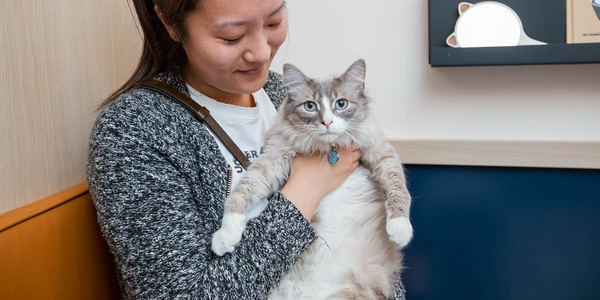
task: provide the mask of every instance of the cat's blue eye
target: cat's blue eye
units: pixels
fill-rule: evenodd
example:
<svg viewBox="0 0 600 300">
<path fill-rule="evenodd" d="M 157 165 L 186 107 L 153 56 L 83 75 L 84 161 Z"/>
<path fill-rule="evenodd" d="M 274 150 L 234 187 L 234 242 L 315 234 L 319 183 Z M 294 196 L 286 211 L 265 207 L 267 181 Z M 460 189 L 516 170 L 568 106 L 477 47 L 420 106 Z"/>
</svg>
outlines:
<svg viewBox="0 0 600 300">
<path fill-rule="evenodd" d="M 304 109 L 307 111 L 311 112 L 316 111 L 317 107 L 316 103 L 312 102 L 305 102 L 304 105 Z"/>
<path fill-rule="evenodd" d="M 338 110 L 343 110 L 347 108 L 348 106 L 348 101 L 345 99 L 338 99 L 335 104 L 335 108 Z"/>
</svg>

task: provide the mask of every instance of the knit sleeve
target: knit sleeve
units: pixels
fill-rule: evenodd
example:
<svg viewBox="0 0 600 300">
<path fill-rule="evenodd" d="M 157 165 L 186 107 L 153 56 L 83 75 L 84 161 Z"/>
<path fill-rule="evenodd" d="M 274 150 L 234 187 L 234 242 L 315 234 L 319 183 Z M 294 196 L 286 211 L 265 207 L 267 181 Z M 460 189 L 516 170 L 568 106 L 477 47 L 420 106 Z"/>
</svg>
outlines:
<svg viewBox="0 0 600 300">
<path fill-rule="evenodd" d="M 402 271 L 397 274 L 397 279 L 396 281 L 394 293 L 390 298 L 390 300 L 405 300 L 406 294 L 405 288 L 402 282 L 401 275 Z"/>
<path fill-rule="evenodd" d="M 295 262 L 303 251 L 314 241 L 316 234 L 308 222 L 292 204 L 280 194 L 275 194 L 261 215 L 249 223 L 244 236 L 234 252 L 221 257 L 214 255 L 210 248 L 212 233 L 218 229 L 222 214 L 224 197 L 221 193 L 223 177 L 219 177 L 218 163 L 210 149 L 198 146 L 206 136 L 197 128 L 203 128 L 183 109 L 147 98 L 115 102 L 97 119 L 91 135 L 88 158 L 88 184 L 97 211 L 98 221 L 115 260 L 124 298 L 137 299 L 263 299 Z"/>
<path fill-rule="evenodd" d="M 283 77 L 281 74 L 271 71 L 269 71 L 268 77 L 266 82 L 263 88 L 267 94 L 270 98 L 277 110 L 284 100 L 286 95 L 285 92 L 285 87 Z"/>
</svg>

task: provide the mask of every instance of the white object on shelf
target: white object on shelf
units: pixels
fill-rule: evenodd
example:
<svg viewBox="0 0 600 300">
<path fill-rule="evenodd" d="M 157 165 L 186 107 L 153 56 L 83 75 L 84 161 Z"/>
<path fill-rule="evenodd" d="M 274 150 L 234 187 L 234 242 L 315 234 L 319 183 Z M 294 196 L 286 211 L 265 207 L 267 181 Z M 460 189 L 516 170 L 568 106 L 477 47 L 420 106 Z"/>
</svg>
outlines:
<svg viewBox="0 0 600 300">
<path fill-rule="evenodd" d="M 455 25 L 455 31 L 446 38 L 447 45 L 457 48 L 480 47 L 519 46 L 522 45 L 546 45 L 546 43 L 530 38 L 524 31 L 521 20 L 514 10 L 504 4 L 494 1 L 485 1 L 474 4 L 466 2 L 461 2 L 458 6 L 459 16 Z"/>
</svg>

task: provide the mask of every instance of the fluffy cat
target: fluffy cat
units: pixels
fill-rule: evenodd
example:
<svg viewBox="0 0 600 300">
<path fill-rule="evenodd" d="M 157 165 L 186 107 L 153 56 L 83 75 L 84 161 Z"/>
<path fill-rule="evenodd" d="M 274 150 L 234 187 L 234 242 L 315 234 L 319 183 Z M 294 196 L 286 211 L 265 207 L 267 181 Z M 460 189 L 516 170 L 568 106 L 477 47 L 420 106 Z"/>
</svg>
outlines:
<svg viewBox="0 0 600 300">
<path fill-rule="evenodd" d="M 267 135 L 263 154 L 255 161 L 226 200 L 222 227 L 213 235 L 212 249 L 218 256 L 233 251 L 245 228 L 247 210 L 256 203 L 281 189 L 287 178 L 292 160 L 297 153 L 330 153 L 333 147 L 346 147 L 353 143 L 361 152 L 361 165 L 337 190 L 323 198 L 314 214 L 311 223 L 320 237 L 305 252 L 272 292 L 269 299 L 355 299 L 381 299 L 389 297 L 402 266 L 400 249 L 408 244 L 412 237 L 412 226 L 409 220 L 411 198 L 406 187 L 403 166 L 394 149 L 387 141 L 375 123 L 369 107 L 371 100 L 365 93 L 364 86 L 366 69 L 365 62 L 361 59 L 352 64 L 343 75 L 326 80 L 310 79 L 297 68 L 289 64 L 284 64 L 283 73 L 288 95 L 279 111 L 278 119 Z"/>
</svg>

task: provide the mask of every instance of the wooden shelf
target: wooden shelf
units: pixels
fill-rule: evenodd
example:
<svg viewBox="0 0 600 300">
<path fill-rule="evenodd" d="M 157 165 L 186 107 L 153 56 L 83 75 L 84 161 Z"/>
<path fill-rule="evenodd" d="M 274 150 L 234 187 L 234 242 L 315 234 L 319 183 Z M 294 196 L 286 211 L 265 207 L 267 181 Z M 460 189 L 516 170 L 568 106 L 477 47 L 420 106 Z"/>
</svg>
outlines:
<svg viewBox="0 0 600 300">
<path fill-rule="evenodd" d="M 526 33 L 533 38 L 546 42 L 549 45 L 502 47 L 470 48 L 452 48 L 445 44 L 446 37 L 453 32 L 458 15 L 457 7 L 461 0 L 429 0 L 429 64 L 433 67 L 464 66 L 519 65 L 562 64 L 600 63 L 600 43 L 588 44 L 566 44 L 566 2 L 562 0 L 500 0 L 496 1 L 510 6 L 520 17 Z M 469 1 L 474 4 L 482 1 Z"/>
<path fill-rule="evenodd" d="M 600 43 L 593 44 L 554 44 L 535 46 L 498 47 L 478 48 L 430 47 L 430 53 L 429 62 L 432 67 L 455 66 L 479 66 L 502 65 L 525 65 L 548 64 L 600 63 Z"/>
<path fill-rule="evenodd" d="M 553 141 L 499 140 L 431 139 L 391 139 L 391 143 L 399 154 L 404 164 L 484 166 L 559 168 L 584 169 L 600 169 L 600 141 Z"/>
</svg>

